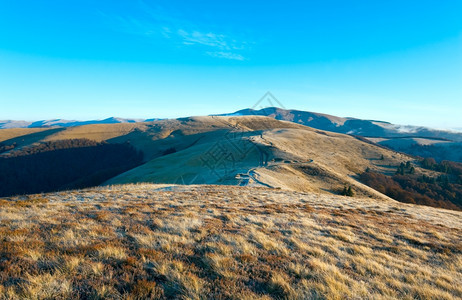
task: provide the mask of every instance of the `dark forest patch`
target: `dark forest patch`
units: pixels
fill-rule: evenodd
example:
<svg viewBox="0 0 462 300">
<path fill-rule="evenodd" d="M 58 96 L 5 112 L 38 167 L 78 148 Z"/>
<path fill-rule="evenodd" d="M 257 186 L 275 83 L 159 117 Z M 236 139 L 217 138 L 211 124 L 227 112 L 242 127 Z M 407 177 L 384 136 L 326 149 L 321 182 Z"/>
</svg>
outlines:
<svg viewBox="0 0 462 300">
<path fill-rule="evenodd" d="M 96 186 L 117 175 L 136 167 L 142 163 L 143 154 L 127 143 L 121 144 L 111 144 L 104 142 L 97 142 L 84 139 L 75 139 L 42 143 L 36 146 L 14 151 L 11 155 L 0 157 L 0 196 L 9 196 L 21 194 L 28 194 L 82 188 Z"/>
<path fill-rule="evenodd" d="M 449 177 L 443 176 L 436 178 L 431 178 L 424 176 L 417 176 L 409 174 L 389 176 L 371 171 L 366 171 L 360 175 L 360 181 L 380 192 L 400 202 L 417 204 L 456 210 L 462 210 L 462 185 L 457 181 L 450 181 Z"/>
</svg>

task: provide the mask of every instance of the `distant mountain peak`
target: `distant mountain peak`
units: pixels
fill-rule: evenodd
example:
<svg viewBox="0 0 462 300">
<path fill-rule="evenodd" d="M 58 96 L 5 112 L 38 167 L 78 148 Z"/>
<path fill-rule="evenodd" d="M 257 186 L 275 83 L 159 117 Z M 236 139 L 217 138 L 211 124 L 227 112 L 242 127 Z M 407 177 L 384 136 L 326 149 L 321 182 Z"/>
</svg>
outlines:
<svg viewBox="0 0 462 300">
<path fill-rule="evenodd" d="M 369 137 L 401 137 L 408 136 L 434 138 L 442 138 L 458 142 L 462 142 L 462 132 L 434 129 L 421 126 L 403 125 L 399 125 L 384 121 L 376 120 L 366 120 L 349 117 L 340 117 L 322 113 L 280 108 L 276 107 L 269 107 L 256 110 L 249 108 L 240 110 L 230 114 L 221 114 L 221 116 L 256 115 L 266 116 L 281 120 L 289 121 L 315 128 L 339 133 Z"/>
<path fill-rule="evenodd" d="M 0 129 L 17 128 L 30 128 L 53 127 L 72 127 L 85 125 L 98 124 L 105 124 L 128 123 L 132 123 L 150 121 L 157 120 L 159 119 L 151 119 L 147 120 L 143 119 L 128 119 L 116 117 L 110 117 L 105 119 L 100 120 L 96 120 L 80 121 L 76 120 L 54 119 L 46 120 L 30 121 L 0 120 Z"/>
</svg>

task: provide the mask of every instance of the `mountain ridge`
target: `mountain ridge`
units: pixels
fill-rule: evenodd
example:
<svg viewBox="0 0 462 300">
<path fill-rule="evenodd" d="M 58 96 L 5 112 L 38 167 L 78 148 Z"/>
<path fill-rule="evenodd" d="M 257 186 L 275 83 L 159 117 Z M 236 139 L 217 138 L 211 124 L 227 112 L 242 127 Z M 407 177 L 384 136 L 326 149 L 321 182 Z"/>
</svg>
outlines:
<svg viewBox="0 0 462 300">
<path fill-rule="evenodd" d="M 333 116 L 329 114 L 274 107 L 268 107 L 257 110 L 250 108 L 243 109 L 232 113 L 210 115 L 213 116 L 264 116 L 283 121 L 287 121 L 321 130 L 362 137 L 376 144 L 414 156 L 434 158 L 438 161 L 448 160 L 462 162 L 462 130 L 445 130 L 421 126 L 392 124 L 386 121 Z M 44 130 L 48 128 L 77 128 L 84 125 L 130 124 L 136 127 L 145 122 L 163 120 L 159 118 L 143 119 L 128 119 L 113 117 L 101 120 L 80 121 L 59 119 L 30 122 L 22 121 L 0 121 L 0 129 Z M 186 120 L 190 118 L 178 118 L 177 120 Z"/>
<path fill-rule="evenodd" d="M 460 162 L 462 162 L 462 131 L 452 130 L 443 130 L 421 126 L 403 125 L 398 125 L 383 121 L 358 119 L 349 117 L 344 118 L 326 114 L 296 110 L 288 110 L 275 107 L 269 107 L 258 110 L 246 109 L 229 114 L 233 116 L 258 115 L 271 117 L 276 119 L 289 121 L 322 130 L 351 135 L 369 139 L 372 142 L 382 146 L 414 156 L 429 157 L 434 158 L 438 161 L 450 160 Z"/>
<path fill-rule="evenodd" d="M 383 199 L 398 198 L 404 201 L 457 209 L 460 204 L 456 199 L 460 189 L 455 172 L 446 179 L 453 193 L 444 193 L 447 189 L 432 198 L 425 198 L 422 193 L 427 193 L 429 186 L 418 183 L 423 178 L 433 184 L 445 178 L 441 168 L 423 168 L 420 158 L 397 152 L 361 137 L 321 130 L 293 122 L 262 116 L 250 115 L 233 117 L 219 116 L 207 116 L 170 119 L 140 123 L 97 124 L 72 127 L 0 129 L 0 160 L 4 161 L 3 174 L 7 180 L 20 177 L 29 183 L 29 165 L 23 162 L 27 157 L 44 149 L 52 150 L 67 147 L 66 153 L 80 151 L 71 145 L 94 145 L 95 154 L 107 148 L 106 143 L 119 145 L 120 151 L 134 146 L 133 157 L 142 152 L 142 159 L 137 166 L 127 170 L 110 170 L 104 165 L 94 171 L 95 179 L 96 184 L 119 184 L 147 182 L 173 184 L 214 184 L 240 186 L 260 186 L 287 190 L 334 194 L 346 194 L 342 190 L 351 189 L 354 195 Z M 388 186 L 397 186 L 392 177 L 399 171 L 410 175 L 404 179 L 414 186 L 420 185 L 421 193 L 410 195 L 404 190 L 400 190 L 400 194 L 391 194 L 388 189 L 378 191 L 364 184 L 360 179 L 364 172 L 370 172 L 370 182 L 380 188 L 381 180 Z M 56 172 L 45 172 L 36 178 L 57 176 L 58 172 L 63 172 L 62 177 L 75 171 L 69 169 L 60 149 L 37 157 L 42 159 L 35 165 L 46 166 L 52 163 Z M 73 156 L 69 159 L 82 161 L 77 166 L 91 163 L 92 155 L 84 156 Z M 60 166 L 51 162 L 62 156 Z M 84 182 L 86 178 L 79 178 L 78 183 Z M 374 174 L 387 175 L 385 179 Z M 58 185 L 57 190 L 66 187 Z"/>
<path fill-rule="evenodd" d="M 367 137 L 384 137 L 367 130 L 371 128 L 357 128 L 351 125 L 365 125 L 383 127 L 389 135 L 385 137 L 391 137 L 400 136 L 400 134 L 405 133 L 415 136 L 423 137 L 421 132 L 426 133 L 428 138 L 438 137 L 436 133 L 445 134 L 456 134 L 456 136 L 448 139 L 462 142 L 462 127 L 447 129 L 439 129 L 427 126 L 408 125 L 394 124 L 388 121 L 368 119 L 363 119 L 352 117 L 341 117 L 323 113 L 292 109 L 286 109 L 275 107 L 268 107 L 257 110 L 250 108 L 246 108 L 232 113 L 214 114 L 209 116 L 223 116 L 256 115 L 269 116 L 281 120 L 289 121 L 319 129 L 348 134 L 355 134 Z M 80 120 L 50 119 L 34 121 L 14 120 L 0 120 L 0 129 L 21 128 L 35 128 L 59 126 L 62 127 L 72 127 L 85 125 L 98 124 L 132 123 L 147 122 L 165 119 L 163 118 L 150 118 L 146 119 L 140 118 L 130 118 L 110 117 L 105 119 L 91 120 Z M 321 125 L 327 120 L 333 124 L 325 123 L 331 130 Z M 342 128 L 346 122 L 350 122 L 346 128 Z"/>
<path fill-rule="evenodd" d="M 249 108 L 241 110 L 228 114 L 219 114 L 219 116 L 224 116 L 231 115 L 235 116 L 240 115 L 260 115 L 272 117 L 276 119 L 289 121 L 301 124 L 318 129 L 331 131 L 339 133 L 357 135 L 368 137 L 399 137 L 405 134 L 413 136 L 432 138 L 444 138 L 458 142 L 462 142 L 462 133 L 455 130 L 442 130 L 424 126 L 406 125 L 393 124 L 387 121 L 364 119 L 349 117 L 340 117 L 327 114 L 314 112 L 291 109 L 284 109 L 276 107 L 268 107 L 257 110 Z"/>
<path fill-rule="evenodd" d="M 334 194 L 345 185 L 355 186 L 357 192 L 366 196 L 376 193 L 350 177 L 358 175 L 367 168 L 393 172 L 396 165 L 411 158 L 358 140 L 351 136 L 314 129 L 303 125 L 262 116 L 224 117 L 206 116 L 164 120 L 143 123 L 107 124 L 100 124 L 51 129 L 43 129 L 39 132 L 23 135 L 4 141 L 5 146 L 16 142 L 15 148 L 3 154 L 7 156 L 41 143 L 73 139 L 90 139 L 98 142 L 105 141 L 111 143 L 129 143 L 138 150 L 144 152 L 144 164 L 112 179 L 107 183 L 114 184 L 139 182 L 178 183 L 183 181 L 193 183 L 271 186 L 296 190 L 311 190 L 319 192 L 327 190 Z M 211 168 L 203 163 L 204 160 L 214 160 L 209 154 L 214 151 L 223 157 Z M 374 162 L 383 155 L 390 166 L 379 166 Z M 3 134 L 8 135 L 13 129 L 0 130 L 0 141 Z"/>
<path fill-rule="evenodd" d="M 133 123 L 146 122 L 157 120 L 159 120 L 158 118 L 146 119 L 129 118 L 109 117 L 109 118 L 98 120 L 75 120 L 57 119 L 53 119 L 34 121 L 12 120 L 0 120 L 0 129 L 25 128 L 38 128 L 61 127 L 73 127 L 86 125 L 101 124 Z"/>
</svg>

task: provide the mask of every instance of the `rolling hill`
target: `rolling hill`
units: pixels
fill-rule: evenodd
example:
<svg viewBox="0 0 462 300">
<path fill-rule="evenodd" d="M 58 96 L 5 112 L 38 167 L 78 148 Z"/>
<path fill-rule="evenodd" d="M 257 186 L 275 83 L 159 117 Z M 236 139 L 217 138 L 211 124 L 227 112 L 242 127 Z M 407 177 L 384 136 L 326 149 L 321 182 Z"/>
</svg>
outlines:
<svg viewBox="0 0 462 300">
<path fill-rule="evenodd" d="M 94 120 L 82 121 L 59 119 L 46 120 L 34 121 L 28 121 L 6 120 L 0 120 L 0 129 L 21 128 L 37 128 L 62 127 L 69 127 L 86 125 L 95 124 L 108 124 L 127 123 L 131 123 L 156 120 L 154 119 L 147 120 L 143 119 L 128 119 L 113 117 L 101 120 Z"/>
<path fill-rule="evenodd" d="M 355 186 L 358 192 L 365 195 L 370 195 L 371 191 L 351 177 L 364 171 L 367 167 L 387 172 L 393 172 L 396 165 L 408 159 L 405 155 L 399 154 L 359 141 L 352 137 L 317 130 L 287 122 L 278 121 L 263 117 L 203 117 L 188 119 L 181 127 L 186 128 L 201 128 L 201 132 L 183 130 L 179 136 L 171 136 L 161 141 L 176 145 L 176 152 L 168 155 L 156 157 L 141 166 L 109 180 L 108 184 L 144 182 L 250 185 L 268 186 L 303 191 L 326 191 L 335 192 L 347 184 Z M 382 154 L 387 158 L 383 161 L 378 161 Z M 185 145 L 179 144 L 185 140 L 189 142 Z M 215 129 L 209 132 L 211 124 Z M 177 131 L 176 126 L 170 130 Z"/>
<path fill-rule="evenodd" d="M 445 299 L 449 300 L 462 298 L 462 212 L 405 204 L 390 200 L 370 198 L 354 198 L 253 187 L 197 185 L 186 186 L 141 184 L 116 186 L 0 199 L 0 257 L 0 298 L 5 299 Z"/>
<path fill-rule="evenodd" d="M 272 117 L 278 120 L 285 120 L 323 130 L 353 135 L 357 135 L 367 137 L 400 138 L 407 137 L 444 139 L 456 142 L 462 142 L 462 132 L 443 130 L 439 130 L 421 126 L 402 125 L 398 125 L 387 122 L 374 120 L 367 120 L 345 117 L 339 117 L 326 114 L 296 110 L 290 110 L 274 107 L 269 107 L 258 110 L 250 109 L 245 109 L 229 114 L 222 114 L 222 116 L 239 116 L 256 115 Z"/>
<path fill-rule="evenodd" d="M 394 150 L 410 154 L 411 155 L 423 157 L 430 157 L 435 159 L 438 161 L 450 160 L 451 161 L 462 162 L 462 142 L 454 142 L 446 139 L 428 138 L 403 137 L 401 138 L 368 138 L 368 140 L 387 147 Z"/>
<path fill-rule="evenodd" d="M 229 114 L 223 114 L 222 116 L 230 115 L 235 116 L 258 115 L 271 117 L 280 120 L 285 120 L 323 130 L 365 137 L 379 144 L 394 150 L 416 156 L 436 158 L 439 161 L 449 160 L 462 162 L 462 131 L 455 129 L 453 131 L 447 130 L 439 130 L 421 126 L 398 125 L 383 121 L 367 120 L 339 117 L 325 114 L 296 110 L 287 110 L 274 107 L 271 107 L 258 110 L 246 109 Z"/>
<path fill-rule="evenodd" d="M 312 128 L 296 123 L 263 116 L 206 116 L 133 123 L 98 124 L 70 127 L 59 127 L 44 129 L 0 129 L 0 165 L 5 166 L 4 177 L 9 180 L 16 177 L 36 188 L 26 189 L 36 193 L 76 187 L 85 187 L 102 184 L 110 185 L 146 182 L 178 184 L 211 184 L 266 187 L 296 191 L 337 194 L 346 193 L 347 186 L 353 195 L 386 199 L 390 196 L 401 201 L 456 209 L 460 209 L 459 185 L 452 186 L 450 191 L 433 194 L 427 191 L 432 189 L 426 182 L 419 183 L 422 178 L 446 178 L 440 171 L 422 168 L 419 160 L 352 136 Z M 399 178 L 403 191 L 396 195 L 396 183 L 386 181 L 386 188 L 382 189 L 377 176 L 367 180 L 377 186 L 373 189 L 359 181 L 365 171 L 393 177 L 399 166 L 406 163 L 413 170 L 410 179 Z M 46 181 L 56 181 L 52 178 L 70 178 L 57 187 L 48 183 L 49 189 L 38 190 L 39 184 L 34 184 L 34 177 Z M 51 172 L 53 154 L 36 152 L 58 149 L 59 163 Z M 74 140 L 64 145 L 88 145 L 94 148 L 62 150 L 63 141 Z M 103 163 L 92 163 L 96 156 L 89 155 L 91 150 L 108 159 Z M 104 143 L 115 144 L 119 154 L 104 152 L 110 149 Z M 28 154 L 36 154 L 33 165 L 24 162 Z M 93 165 L 91 173 L 81 169 L 79 165 Z M 428 194 L 422 200 L 415 188 Z M 449 183 L 458 184 L 458 177 L 447 179 Z M 70 177 L 69 173 L 81 174 L 86 178 Z M 407 192 L 404 184 L 410 185 L 412 195 Z M 72 164 L 65 164 L 66 157 L 71 157 Z M 5 195 L 17 194 L 17 189 Z M 140 163 L 138 151 L 143 154 Z M 94 146 L 91 141 L 101 143 Z M 431 180 L 428 184 L 437 184 Z M 122 159 L 116 160 L 118 154 Z M 82 153 L 75 156 L 71 153 Z"/>
<path fill-rule="evenodd" d="M 436 169 L 447 166 L 433 162 L 425 166 L 414 158 L 349 135 L 321 130 L 264 116 L 208 116 L 144 122 L 45 128 L 17 128 L 0 130 L 0 164 L 22 166 L 7 179 L 15 181 L 35 162 L 40 161 L 54 175 L 31 173 L 42 181 L 78 174 L 79 167 L 92 172 L 54 189 L 51 193 L 20 195 L 0 198 L 0 298 L 9 299 L 301 299 L 456 299 L 462 297 L 461 211 L 457 211 L 397 202 L 389 197 L 379 181 L 377 191 L 359 181 L 365 174 L 374 179 L 412 169 L 416 176 L 432 179 L 443 174 Z M 347 185 L 355 192 L 352 198 L 339 195 Z M 89 177 L 97 188 L 79 189 Z M 395 188 L 394 177 L 385 177 L 384 182 Z M 0 175 L 15 169 L 8 166 Z"/>
<path fill-rule="evenodd" d="M 269 107 L 258 110 L 245 109 L 232 113 L 222 114 L 216 116 L 265 116 L 281 120 L 288 121 L 322 130 L 364 137 L 368 138 L 372 141 L 394 150 L 417 156 L 434 158 L 439 161 L 448 160 L 462 162 L 462 133 L 461 129 L 447 130 L 439 130 L 421 126 L 400 125 L 392 124 L 388 122 L 335 116 L 314 112 L 295 110 L 290 110 L 274 107 Z M 0 129 L 23 128 L 49 128 L 72 127 L 85 125 L 133 123 L 148 122 L 161 119 L 126 119 L 113 117 L 102 120 L 76 121 L 57 119 L 31 122 L 10 120 L 0 121 Z"/>
<path fill-rule="evenodd" d="M 387 173 L 393 173 L 399 164 L 412 158 L 358 140 L 350 136 L 313 129 L 302 125 L 261 116 L 229 117 L 196 117 L 140 123 L 110 124 L 101 124 L 43 130 L 31 133 L 14 129 L 0 130 L 0 137 L 5 145 L 17 142 L 17 148 L 10 150 L 10 154 L 38 143 L 71 139 L 87 139 L 112 143 L 128 143 L 144 153 L 144 164 L 138 167 L 109 180 L 106 184 L 134 183 L 138 182 L 219 184 L 267 186 L 294 190 L 338 193 L 345 185 L 352 185 L 358 194 L 368 196 L 382 196 L 357 181 L 357 176 L 367 168 Z M 5 141 L 2 135 L 10 138 Z M 12 131 L 18 135 L 14 137 Z"/>
</svg>

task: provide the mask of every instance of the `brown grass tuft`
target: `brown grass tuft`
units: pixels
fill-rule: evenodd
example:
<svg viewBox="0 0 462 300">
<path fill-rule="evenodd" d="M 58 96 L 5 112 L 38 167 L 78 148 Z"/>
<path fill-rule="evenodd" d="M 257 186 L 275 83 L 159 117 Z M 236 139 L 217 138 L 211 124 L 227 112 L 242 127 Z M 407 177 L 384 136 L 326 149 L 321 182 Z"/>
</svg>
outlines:
<svg viewBox="0 0 462 300">
<path fill-rule="evenodd" d="M 455 299 L 462 298 L 462 213 L 383 201 L 300 193 L 274 189 L 204 186 L 186 186 L 160 190 L 156 184 L 102 188 L 42 195 L 36 200 L 15 198 L 0 200 L 0 299 L 281 299 Z"/>
</svg>

